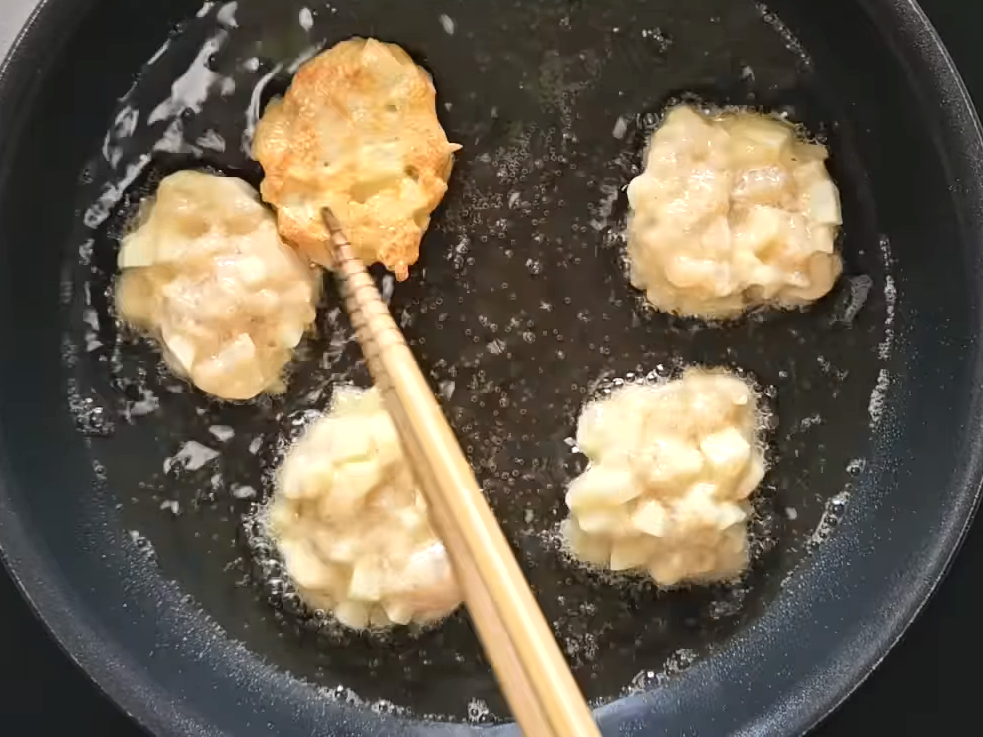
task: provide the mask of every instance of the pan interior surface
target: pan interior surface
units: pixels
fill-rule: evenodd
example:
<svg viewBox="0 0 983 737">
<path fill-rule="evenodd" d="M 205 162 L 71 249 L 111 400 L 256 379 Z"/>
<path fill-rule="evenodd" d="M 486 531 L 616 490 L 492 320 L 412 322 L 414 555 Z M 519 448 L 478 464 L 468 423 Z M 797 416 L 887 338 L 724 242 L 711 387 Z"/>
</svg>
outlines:
<svg viewBox="0 0 983 737">
<path fill-rule="evenodd" d="M 442 124 L 463 150 L 409 281 L 396 285 L 379 272 L 380 285 L 445 408 L 581 684 L 611 734 L 800 733 L 847 694 L 892 643 L 936 582 L 972 511 L 977 492 L 978 254 L 977 130 L 957 80 L 919 13 L 902 2 L 757 5 L 729 0 L 505 3 L 439 2 L 422 9 L 384 0 L 307 7 L 301 2 L 176 3 L 137 8 L 112 0 L 81 6 L 50 0 L 8 66 L 0 98 L 16 103 L 23 120 L 5 139 L 0 215 L 8 266 L 0 276 L 2 344 L 18 346 L 0 368 L 3 485 L 0 542 L 23 586 L 65 645 L 128 710 L 160 734 L 453 734 L 508 715 L 463 611 L 424 635 L 357 636 L 320 625 L 302 611 L 253 521 L 286 445 L 343 383 L 369 384 L 348 324 L 331 289 L 284 395 L 236 405 L 209 400 L 168 375 L 152 347 L 117 327 L 111 305 L 117 243 L 140 201 L 164 174 L 191 166 L 235 175 L 257 184 L 262 174 L 247 153 L 256 116 L 304 58 L 354 34 L 398 42 L 434 75 Z M 623 261 L 624 186 L 639 170 L 645 140 L 668 103 L 683 98 L 783 111 L 826 140 L 844 204 L 844 275 L 836 292 L 809 311 L 752 316 L 723 326 L 653 314 L 628 284 Z M 768 475 L 756 503 L 753 567 L 739 585 L 661 592 L 639 581 L 613 581 L 573 565 L 558 549 L 564 486 L 585 464 L 569 447 L 579 409 L 601 386 L 633 375 L 670 376 L 694 362 L 738 369 L 756 383 L 771 414 Z M 28 85 L 20 69 L 47 48 L 57 48 L 38 87 Z"/>
</svg>

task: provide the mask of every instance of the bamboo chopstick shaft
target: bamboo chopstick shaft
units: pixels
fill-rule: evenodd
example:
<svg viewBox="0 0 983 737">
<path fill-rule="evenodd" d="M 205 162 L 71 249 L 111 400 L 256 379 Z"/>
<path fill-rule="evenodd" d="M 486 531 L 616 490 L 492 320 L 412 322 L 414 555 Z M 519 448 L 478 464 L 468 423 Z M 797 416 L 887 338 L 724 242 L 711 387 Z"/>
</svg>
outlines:
<svg viewBox="0 0 983 737">
<path fill-rule="evenodd" d="M 558 733 L 554 732 L 535 697 L 535 693 L 484 585 L 480 584 L 480 577 L 469 557 L 467 549 L 452 521 L 446 519 L 446 511 L 441 505 L 432 507 L 437 530 L 449 530 L 449 535 L 441 535 L 453 561 L 460 581 L 473 581 L 479 583 L 466 593 L 468 608 L 478 628 L 481 641 L 490 645 L 486 649 L 502 690 L 517 722 L 525 734 L 531 737 L 563 737 Z"/>
<path fill-rule="evenodd" d="M 355 258 L 335 219 L 326 210 L 325 219 L 334 241 L 335 270 L 369 369 L 383 396 L 424 492 L 434 512 L 434 522 L 450 554 L 470 612 L 511 708 L 524 732 L 532 737 L 599 737 L 598 729 L 523 575 L 432 392 L 363 264 Z"/>
</svg>

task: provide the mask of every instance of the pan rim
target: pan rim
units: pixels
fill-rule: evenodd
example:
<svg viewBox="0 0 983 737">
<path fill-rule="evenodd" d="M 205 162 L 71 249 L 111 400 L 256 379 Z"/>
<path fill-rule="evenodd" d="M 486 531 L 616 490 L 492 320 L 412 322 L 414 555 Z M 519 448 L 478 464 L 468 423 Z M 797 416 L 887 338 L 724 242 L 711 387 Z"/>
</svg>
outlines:
<svg viewBox="0 0 983 737">
<path fill-rule="evenodd" d="M 30 606 L 61 648 L 116 705 L 154 734 L 177 734 L 177 725 L 195 723 L 201 733 L 217 734 L 216 727 L 182 705 L 170 702 L 162 686 L 122 662 L 116 650 L 86 616 L 72 616 L 72 593 L 43 545 L 29 536 L 21 518 L 13 511 L 4 474 L 0 472 L 0 557 Z M 932 90 L 932 101 L 938 103 L 943 129 L 952 132 L 953 141 L 940 147 L 954 180 L 960 183 L 964 233 L 983 233 L 983 130 L 962 78 L 928 18 L 914 0 L 858 0 L 870 16 L 892 9 L 896 27 L 883 31 L 900 62 L 911 55 L 939 87 Z M 788 734 L 807 732 L 838 708 L 867 678 L 891 650 L 934 593 L 962 545 L 980 499 L 980 487 L 983 480 L 983 437 L 977 437 L 968 445 L 968 453 L 957 472 L 959 492 L 955 503 L 945 511 L 945 529 L 919 567 L 921 584 L 905 600 L 890 625 L 867 638 L 863 652 L 853 658 L 838 687 L 806 705 L 800 705 L 794 717 L 776 726 Z M 50 65 L 37 63 L 28 70 L 24 63 L 30 56 L 45 58 L 34 50 L 56 46 L 95 0 L 68 3 L 28 0 L 36 6 L 0 64 L 0 99 L 31 94 Z M 978 426 L 983 418 L 983 393 L 978 385 L 966 402 L 966 420 Z M 630 698 L 600 708 L 598 717 L 614 717 Z M 977 347 L 969 361 L 979 375 L 983 360 Z M 974 318 L 979 334 L 983 334 L 983 307 L 978 306 Z M 0 117 L 3 128 L 11 131 L 12 113 Z M 0 144 L 0 162 L 10 155 L 10 147 Z M 977 249 L 972 258 L 983 266 L 983 251 Z M 0 471 L 9 466 L 0 446 Z M 930 47 L 919 49 L 915 39 Z"/>
<path fill-rule="evenodd" d="M 934 80 L 943 82 L 936 91 L 946 126 L 958 128 L 964 142 L 973 144 L 964 150 L 964 158 L 955 157 L 965 171 L 953 177 L 967 188 L 962 198 L 967 218 L 976 221 L 975 229 L 964 226 L 964 230 L 979 230 L 983 222 L 983 171 L 983 124 L 964 80 L 937 30 L 916 0 L 889 0 L 884 5 L 893 5 L 906 33 L 913 35 L 920 30 L 928 33 L 932 51 L 923 53 L 922 59 Z M 855 668 L 849 682 L 828 700 L 823 711 L 817 710 L 811 721 L 802 720 L 801 733 L 811 732 L 836 711 L 863 685 L 895 647 L 932 598 L 949 572 L 967 537 L 983 499 L 983 439 L 978 436 L 973 443 L 962 474 L 962 493 L 959 500 L 960 512 L 954 516 L 950 509 L 950 519 L 963 522 L 945 536 L 952 544 L 936 544 L 930 567 L 932 571 L 926 584 L 909 602 L 894 628 L 882 636 L 880 641 L 870 649 L 859 668 Z M 983 419 L 983 393 L 977 381 L 966 415 L 978 427 Z M 873 18 L 877 14 L 870 6 L 877 0 L 858 0 Z M 972 363 L 980 374 L 980 350 L 976 349 Z M 977 306 L 977 324 L 983 326 L 983 306 Z M 896 38 L 892 49 L 898 57 L 902 55 Z M 977 249 L 976 260 L 983 263 L 983 254 Z M 968 201 L 976 202 L 975 208 L 965 206 Z"/>
</svg>

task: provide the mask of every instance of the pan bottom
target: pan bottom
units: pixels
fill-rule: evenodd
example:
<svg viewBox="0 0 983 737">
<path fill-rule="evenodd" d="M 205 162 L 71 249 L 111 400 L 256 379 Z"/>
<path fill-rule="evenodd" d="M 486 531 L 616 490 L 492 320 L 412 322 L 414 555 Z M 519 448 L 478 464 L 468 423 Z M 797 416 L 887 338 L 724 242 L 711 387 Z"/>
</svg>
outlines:
<svg viewBox="0 0 983 737">
<path fill-rule="evenodd" d="M 508 714 L 464 612 L 423 633 L 395 632 L 383 637 L 345 632 L 308 616 L 285 581 L 274 550 L 257 530 L 256 511 L 272 491 L 271 474 L 288 444 L 329 403 L 333 386 L 369 383 L 347 319 L 330 287 L 318 315 L 317 334 L 292 362 L 285 394 L 237 404 L 213 401 L 171 376 L 150 344 L 120 328 L 111 307 L 117 240 L 143 197 L 167 172 L 198 166 L 259 182 L 260 170 L 245 152 L 264 101 L 284 88 L 299 60 L 350 35 L 367 33 L 402 45 L 435 75 L 440 116 L 450 139 L 463 144 L 445 201 L 435 216 L 410 279 L 397 285 L 379 270 L 373 271 L 416 355 L 429 376 L 585 694 L 594 704 L 666 683 L 671 674 L 720 649 L 773 601 L 800 561 L 829 535 L 867 458 L 889 376 L 893 298 L 889 244 L 879 236 L 854 141 L 817 66 L 773 14 L 749 2 L 706 0 L 689 4 L 619 0 L 599 8 L 564 0 L 474 7 L 449 2 L 428 15 L 385 0 L 303 14 L 301 2 L 205 4 L 203 9 L 169 38 L 118 105 L 113 126 L 83 174 L 78 196 L 79 216 L 65 276 L 67 390 L 80 432 L 89 436 L 92 462 L 118 501 L 121 522 L 158 576 L 176 582 L 229 637 L 323 692 L 380 709 L 485 724 Z M 826 140 L 843 200 L 845 275 L 834 293 L 809 311 L 754 314 L 733 323 L 708 325 L 653 313 L 626 280 L 622 239 L 627 205 L 622 187 L 639 171 L 646 138 L 666 105 L 683 94 L 719 105 L 746 104 L 783 111 Z M 771 469 L 755 499 L 752 568 L 737 585 L 660 591 L 642 579 L 600 575 L 572 563 L 558 547 L 564 488 L 585 464 L 569 444 L 582 403 L 616 380 L 651 374 L 666 378 L 693 364 L 729 367 L 755 380 L 773 416 L 768 452 Z"/>
</svg>

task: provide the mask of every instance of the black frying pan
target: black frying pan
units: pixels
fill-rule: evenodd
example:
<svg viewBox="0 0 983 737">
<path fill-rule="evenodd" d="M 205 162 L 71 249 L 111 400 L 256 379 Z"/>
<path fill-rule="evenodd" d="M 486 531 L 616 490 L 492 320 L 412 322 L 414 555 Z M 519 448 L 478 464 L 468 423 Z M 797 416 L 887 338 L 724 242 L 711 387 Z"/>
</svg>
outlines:
<svg viewBox="0 0 983 737">
<path fill-rule="evenodd" d="M 951 63 L 924 17 L 906 0 L 779 2 L 767 10 L 744 0 L 650 0 L 502 2 L 347 0 L 314 5 L 313 27 L 301 27 L 301 2 L 241 1 L 235 6 L 100 0 L 48 0 L 34 17 L 0 75 L 0 235 L 5 258 L 0 283 L 0 541 L 8 565 L 58 639 L 107 692 L 147 727 L 160 735 L 458 735 L 508 716 L 463 611 L 424 635 L 357 636 L 321 626 L 300 606 L 251 521 L 255 504 L 270 493 L 269 473 L 310 411 L 325 407 L 337 382 L 368 382 L 348 325 L 331 292 L 284 396 L 238 405 L 211 401 L 168 376 L 151 347 L 118 328 L 111 310 L 116 241 L 138 202 L 162 176 L 181 167 L 201 167 L 259 180 L 262 172 L 244 152 L 243 135 L 266 99 L 286 88 L 295 60 L 355 33 L 400 43 L 435 75 L 444 127 L 464 147 L 411 279 L 392 292 L 392 308 L 435 386 L 587 696 L 597 704 L 605 735 L 798 734 L 817 722 L 857 686 L 899 636 L 939 580 L 972 515 L 980 481 L 980 164 L 983 154 L 977 121 Z M 844 202 L 844 276 L 836 292 L 806 312 L 755 315 L 732 324 L 708 326 L 653 314 L 626 283 L 619 236 L 627 213 L 623 187 L 638 170 L 645 138 L 668 103 L 683 98 L 785 111 L 827 140 Z M 632 373 L 670 374 L 693 362 L 740 368 L 760 386 L 776 421 L 768 439 L 772 467 L 756 505 L 753 568 L 738 586 L 667 592 L 587 574 L 557 553 L 563 486 L 584 464 L 567 446 L 580 405 L 602 385 Z M 184 103 L 151 115 L 175 86 Z M 188 440 L 221 452 L 213 459 Z"/>
</svg>

